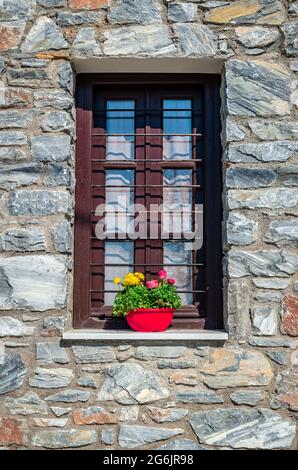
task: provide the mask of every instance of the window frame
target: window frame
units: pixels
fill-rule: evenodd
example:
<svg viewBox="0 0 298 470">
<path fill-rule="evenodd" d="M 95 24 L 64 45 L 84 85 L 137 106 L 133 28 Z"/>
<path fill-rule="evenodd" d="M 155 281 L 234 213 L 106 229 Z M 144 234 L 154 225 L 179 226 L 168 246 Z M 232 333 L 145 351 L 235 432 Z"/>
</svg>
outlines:
<svg viewBox="0 0 298 470">
<path fill-rule="evenodd" d="M 92 129 L 93 117 L 93 91 L 96 86 L 121 84 L 130 85 L 173 85 L 190 86 L 199 85 L 204 87 L 204 156 L 205 160 L 204 179 L 204 241 L 206 252 L 205 260 L 206 266 L 206 291 L 207 317 L 196 323 L 198 328 L 215 329 L 222 329 L 223 323 L 222 248 L 222 241 L 221 237 L 222 225 L 222 182 L 220 128 L 220 75 L 206 74 L 103 74 L 81 74 L 77 76 L 76 84 L 77 132 L 75 171 L 76 180 L 75 193 L 74 257 L 73 324 L 75 328 L 116 329 L 112 321 L 102 320 L 91 316 L 89 297 L 91 279 L 89 274 L 91 250 L 86 242 L 90 237 L 90 225 L 85 221 L 90 212 L 91 188 Z M 102 307 L 103 312 L 110 315 L 110 308 Z M 185 316 L 190 309 L 185 306 L 181 311 L 185 310 Z M 179 329 L 179 321 L 175 328 Z"/>
</svg>

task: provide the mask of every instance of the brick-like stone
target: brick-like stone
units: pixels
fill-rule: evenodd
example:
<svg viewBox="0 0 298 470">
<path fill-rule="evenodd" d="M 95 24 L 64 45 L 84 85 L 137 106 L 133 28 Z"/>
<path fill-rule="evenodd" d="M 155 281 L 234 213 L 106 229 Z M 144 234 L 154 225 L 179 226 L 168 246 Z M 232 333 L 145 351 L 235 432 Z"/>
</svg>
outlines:
<svg viewBox="0 0 298 470">
<path fill-rule="evenodd" d="M 50 408 L 56 416 L 59 417 L 63 416 L 70 413 L 72 410 L 72 408 L 71 407 L 67 408 L 55 407 L 54 406 Z"/>
<path fill-rule="evenodd" d="M 31 91 L 15 88 L 9 88 L 0 83 L 0 108 L 10 108 L 8 107 L 21 108 L 26 106 L 30 103 L 31 97 Z"/>
<path fill-rule="evenodd" d="M 12 22 L 0 23 L 0 51 L 4 52 L 10 49 L 16 49 L 22 40 L 22 36 L 24 32 L 26 23 L 21 21 L 19 22 Z"/>
<path fill-rule="evenodd" d="M 51 233 L 53 242 L 56 249 L 61 253 L 67 253 L 71 251 L 72 245 L 72 231 L 70 225 L 68 221 L 62 221 L 54 226 Z"/>
<path fill-rule="evenodd" d="M 0 319 L 0 337 L 4 337 L 8 336 L 13 337 L 18 337 L 29 336 L 33 335 L 35 328 L 27 325 L 21 321 L 15 318 L 7 316 L 1 316 Z"/>
<path fill-rule="evenodd" d="M 162 428 L 154 427 L 144 426 L 120 425 L 119 442 L 120 448 L 126 448 L 130 449 L 145 445 L 154 442 L 168 439 L 175 436 L 183 433 L 183 430 L 179 428 Z"/>
<path fill-rule="evenodd" d="M 146 360 L 150 359 L 159 358 L 178 358 L 184 355 L 186 351 L 186 347 L 182 346 L 139 346 L 136 351 L 135 356 L 138 359 Z"/>
<path fill-rule="evenodd" d="M 8 84 L 14 86 L 22 86 L 27 87 L 34 88 L 42 86 L 51 86 L 51 82 L 45 69 L 38 68 L 34 69 L 35 68 L 22 68 L 18 69 L 14 68 L 7 68 L 7 76 Z"/>
<path fill-rule="evenodd" d="M 33 228 L 31 229 L 24 229 L 9 229 L 5 231 L 2 237 L 2 248 L 6 251 L 15 251 L 19 252 L 30 251 L 43 251 L 46 249 L 45 238 L 43 233 L 41 230 Z"/>
<path fill-rule="evenodd" d="M 97 41 L 97 32 L 95 28 L 87 27 L 79 30 L 72 44 L 72 47 L 75 52 L 81 52 L 85 54 L 91 54 L 94 56 L 98 56 L 102 55 L 102 51 L 101 47 Z"/>
<path fill-rule="evenodd" d="M 240 190 L 230 190 L 228 193 L 228 205 L 230 209 L 255 209 L 259 208 L 272 209 L 286 209 L 295 208 L 298 202 L 298 189 L 292 188 L 279 187 L 277 188 L 261 189 L 244 191 Z"/>
<path fill-rule="evenodd" d="M 290 448 L 295 436 L 295 424 L 290 420 L 268 409 L 251 410 L 234 407 L 235 408 L 225 408 L 208 411 L 202 411 L 193 414 L 190 421 L 191 426 L 198 437 L 200 443 L 222 447 L 231 447 L 237 449 L 241 448 L 250 449 L 269 449 Z"/>
<path fill-rule="evenodd" d="M 1 162 L 10 163 L 14 163 L 26 160 L 27 158 L 26 152 L 21 149 L 17 148 L 7 147 L 4 147 L 0 148 L 0 160 Z"/>
<path fill-rule="evenodd" d="M 17 131 L 2 131 L 4 132 L 0 132 L 0 145 L 2 146 L 6 146 L 25 145 L 27 142 L 27 137 L 23 132 Z"/>
<path fill-rule="evenodd" d="M 144 24 L 161 23 L 161 8 L 159 3 L 155 0 L 118 0 L 116 4 L 110 8 L 107 18 L 110 23 L 123 24 Z"/>
<path fill-rule="evenodd" d="M 81 386 L 82 387 L 89 387 L 95 389 L 97 388 L 97 386 L 96 382 L 94 378 L 90 376 L 83 376 L 78 379 L 77 384 Z"/>
<path fill-rule="evenodd" d="M 182 3 L 172 2 L 168 4 L 168 19 L 173 22 L 191 22 L 196 21 L 197 17 L 197 7 L 198 6 L 193 3 Z"/>
<path fill-rule="evenodd" d="M 97 9 L 108 6 L 109 0 L 69 0 L 68 3 L 70 8 L 75 9 L 73 10 L 80 9 L 86 9 L 88 10 Z"/>
<path fill-rule="evenodd" d="M 12 165 L 2 166 L 0 170 L 0 188 L 5 189 L 13 189 L 18 187 L 25 186 L 37 183 L 40 179 L 40 174 L 42 170 L 41 165 L 34 163 L 20 163 L 16 165 Z"/>
<path fill-rule="evenodd" d="M 226 74 L 226 88 L 228 112 L 233 115 L 246 116 L 264 116 L 273 114 L 280 115 L 285 115 L 290 113 L 290 96 L 291 92 L 290 81 L 290 76 L 284 66 L 259 60 L 252 61 L 232 60 L 227 63 Z"/>
<path fill-rule="evenodd" d="M 253 333 L 256 335 L 272 336 L 276 333 L 277 325 L 277 321 L 275 308 L 267 305 L 265 306 L 255 306 L 251 308 L 252 325 Z"/>
<path fill-rule="evenodd" d="M 67 112 L 61 111 L 52 111 L 44 114 L 41 120 L 41 127 L 44 131 L 49 132 L 57 132 L 62 131 L 67 132 L 73 128 L 73 122 L 71 118 Z M 1 112 L 0 114 L 0 121 L 1 119 Z"/>
<path fill-rule="evenodd" d="M 38 136 L 33 136 L 31 139 L 32 156 L 34 160 L 39 161 L 64 161 L 68 159 L 70 155 L 70 137 L 67 135 L 40 135 Z"/>
<path fill-rule="evenodd" d="M 253 283 L 256 287 L 264 289 L 279 289 L 283 290 L 287 288 L 290 284 L 290 280 L 289 279 L 277 278 L 255 278 L 254 280 L 253 278 Z"/>
<path fill-rule="evenodd" d="M 298 336 L 298 296 L 290 295 L 286 295 L 284 299 L 284 314 L 282 320 L 282 326 L 285 333 L 291 336 Z"/>
<path fill-rule="evenodd" d="M 247 144 L 242 144 L 230 146 L 226 155 L 227 160 L 236 163 L 272 162 L 285 162 L 293 156 L 298 149 L 298 145 L 296 142 L 286 141 L 282 141 L 280 142 L 270 142 L 254 144 L 255 143 Z"/>
<path fill-rule="evenodd" d="M 229 23 L 236 24 L 240 24 L 244 23 L 251 24 L 280 25 L 284 20 L 284 13 L 282 3 L 277 0 L 272 0 L 268 2 L 268 0 L 237 0 L 234 2 L 230 2 L 226 5 L 213 8 L 205 14 L 205 21 L 210 23 L 223 24 Z"/>
<path fill-rule="evenodd" d="M 199 378 L 197 374 L 192 372 L 185 372 L 177 371 L 170 375 L 169 379 L 169 383 L 179 385 L 179 384 L 184 385 L 194 386 L 199 384 Z"/>
<path fill-rule="evenodd" d="M 227 223 L 227 243 L 234 245 L 248 245 L 253 243 L 256 241 L 258 232 L 258 223 L 244 216 L 243 214 L 235 212 L 230 212 Z"/>
<path fill-rule="evenodd" d="M 276 174 L 273 170 L 262 168 L 248 168 L 232 167 L 227 169 L 226 174 L 226 183 L 227 187 L 232 188 L 243 189 L 252 188 L 267 187 L 273 185 L 276 181 Z"/>
<path fill-rule="evenodd" d="M 37 368 L 35 371 L 34 376 L 30 377 L 29 381 L 29 385 L 32 387 L 42 388 L 46 389 L 59 388 L 65 387 L 70 384 L 74 376 L 72 369 L 61 368 L 49 369 Z"/>
<path fill-rule="evenodd" d="M 45 186 L 52 187 L 57 186 L 72 187 L 72 181 L 73 183 L 71 172 L 69 166 L 59 163 L 49 163 L 46 169 L 44 182 Z"/>
<path fill-rule="evenodd" d="M 162 25 L 149 25 L 147 26 L 130 26 L 119 28 L 111 29 L 104 32 L 105 39 L 103 47 L 104 54 L 108 56 L 134 56 L 138 55 L 143 56 L 172 56 L 175 52 L 176 49 L 167 27 Z"/>
<path fill-rule="evenodd" d="M 58 81 L 60 86 L 64 89 L 70 93 L 73 93 L 73 81 L 74 73 L 72 69 L 71 64 L 68 62 L 62 62 L 58 67 Z"/>
<path fill-rule="evenodd" d="M 35 0 L 1 0 L 1 9 L 0 16 L 6 19 L 7 18 L 11 20 L 18 20 L 20 19 L 31 18 L 34 8 Z"/>
<path fill-rule="evenodd" d="M 62 316 L 50 316 L 43 319 L 43 327 L 42 336 L 52 337 L 55 336 L 61 336 L 64 330 L 65 324 L 65 318 Z"/>
<path fill-rule="evenodd" d="M 203 450 L 204 448 L 195 442 L 189 439 L 175 439 L 177 440 L 172 440 L 165 444 L 160 447 L 157 448 L 157 450 L 180 450 L 178 451 L 185 450 Z"/>
<path fill-rule="evenodd" d="M 292 23 L 287 23 L 282 26 L 282 30 L 284 35 L 285 41 L 285 49 L 286 55 L 291 56 L 297 56 L 298 54 L 298 46 L 297 42 L 298 28 L 298 22 L 290 22 Z"/>
<path fill-rule="evenodd" d="M 23 112 L 11 110 L 7 111 L 0 111 L 0 127 L 1 129 L 10 128 L 27 128 L 32 122 L 33 114 L 30 112 Z"/>
<path fill-rule="evenodd" d="M 33 446 L 38 447 L 42 447 L 50 449 L 75 448 L 85 446 L 96 443 L 97 438 L 97 434 L 95 430 L 83 430 L 69 429 L 67 430 L 50 430 L 38 431 L 33 437 Z"/>
<path fill-rule="evenodd" d="M 27 372 L 27 368 L 22 360 L 20 355 L 15 353 L 5 353 L 3 360 L 0 361 L 0 394 L 4 394 L 18 389 L 22 386 Z"/>
<path fill-rule="evenodd" d="M 21 49 L 23 53 L 28 53 L 44 51 L 51 50 L 59 50 L 68 47 L 68 44 L 57 26 L 53 21 L 53 20 L 45 16 L 38 18 L 26 37 Z"/>
<path fill-rule="evenodd" d="M 229 253 L 228 269 L 230 276 L 236 278 L 250 275 L 259 276 L 275 277 L 279 276 L 283 277 L 294 273 L 298 266 L 298 256 L 285 250 L 281 251 L 277 250 L 262 250 L 247 252 L 239 250 L 236 250 Z"/>
<path fill-rule="evenodd" d="M 284 121 L 257 120 L 256 120 L 255 120 L 248 123 L 253 134 L 257 136 L 260 140 L 275 140 L 294 139 L 298 139 L 298 123 L 289 121 L 288 120 Z M 278 144 L 281 144 L 281 149 L 289 143 L 285 142 L 278 142 L 275 148 L 279 149 L 278 148 Z M 268 145 L 272 146 L 272 143 L 268 143 L 267 146 L 270 153 L 275 149 Z M 295 145 L 291 149 L 295 150 Z M 289 150 L 291 150 L 290 146 Z"/>
<path fill-rule="evenodd" d="M 182 54 L 188 56 L 214 56 L 217 51 L 217 39 L 215 34 L 210 28 L 205 25 L 192 24 L 184 23 L 178 23 L 173 26 L 175 34 L 178 38 L 178 41 L 182 50 Z"/>
<path fill-rule="evenodd" d="M 252 346 L 263 347 L 267 348 L 268 347 L 284 347 L 288 348 L 291 347 L 291 342 L 286 338 L 272 338 L 252 337 L 248 343 Z"/>
<path fill-rule="evenodd" d="M 112 429 L 114 428 L 106 428 L 108 429 L 104 429 L 101 434 L 101 442 L 106 445 L 113 445 L 115 440 L 115 431 Z"/>
<path fill-rule="evenodd" d="M 102 12 L 85 11 L 87 12 L 72 13 L 68 12 L 64 12 L 58 13 L 57 21 L 59 25 L 64 27 L 67 26 L 76 26 L 84 24 L 90 24 L 99 25 L 102 21 L 104 17 Z"/>
<path fill-rule="evenodd" d="M 157 362 L 157 367 L 160 369 L 168 368 L 173 369 L 183 369 L 194 368 L 197 366 L 197 362 L 193 359 L 186 359 L 177 361 L 162 359 Z"/>
<path fill-rule="evenodd" d="M 53 395 L 48 396 L 44 399 L 47 401 L 70 403 L 84 402 L 88 401 L 91 395 L 89 391 L 85 391 L 73 389 L 67 389 L 69 390 L 62 391 L 57 393 Z"/>
<path fill-rule="evenodd" d="M 272 44 L 279 38 L 279 34 L 278 30 L 265 28 L 260 26 L 253 26 L 249 27 L 245 26 L 240 26 L 235 28 L 236 37 L 238 42 L 242 45 L 248 48 L 265 47 Z"/>
<path fill-rule="evenodd" d="M 249 316 L 250 300 L 250 291 L 249 284 L 247 279 L 230 279 L 228 286 L 227 306 L 228 310 L 228 322 L 229 332 L 236 338 L 241 340 L 245 340 L 250 330 L 250 320 Z"/>
<path fill-rule="evenodd" d="M 289 356 L 287 352 L 283 351 L 267 351 L 267 353 L 266 353 L 269 358 L 275 362 L 280 365 L 287 365 L 289 362 Z"/>
<path fill-rule="evenodd" d="M 297 246 L 298 242 L 298 220 L 294 219 L 287 219 L 285 220 L 280 220 L 272 221 L 264 237 L 264 241 L 268 243 L 274 243 L 280 246 L 280 245 Z"/>
<path fill-rule="evenodd" d="M 36 414 L 48 415 L 48 407 L 46 403 L 41 399 L 40 400 L 39 396 L 35 393 L 31 391 L 26 393 L 22 396 L 17 398 L 9 397 L 5 398 L 4 403 L 6 407 L 8 407 L 13 415 L 18 414 L 26 416 Z"/>
<path fill-rule="evenodd" d="M 245 137 L 245 132 L 244 127 L 240 125 L 235 123 L 228 119 L 226 119 L 225 125 L 223 129 L 223 138 L 226 142 L 239 141 L 243 140 Z"/>
<path fill-rule="evenodd" d="M 69 358 L 65 349 L 65 348 L 61 347 L 59 342 L 45 342 L 41 343 L 36 343 L 36 357 L 38 361 L 43 364 L 50 364 L 55 363 L 64 364 L 69 363 Z"/>
<path fill-rule="evenodd" d="M 278 400 L 287 405 L 291 409 L 289 410 L 298 411 L 298 366 L 295 365 L 290 368 L 282 371 L 280 375 L 277 378 L 277 386 Z"/>
<path fill-rule="evenodd" d="M 7 417 L 9 418 L 2 417 L 0 420 L 0 446 L 10 446 L 12 445 L 23 446 L 27 444 L 27 433 L 28 429 L 24 421 L 13 418 Z"/>
<path fill-rule="evenodd" d="M 59 109 L 64 109 L 69 110 L 73 105 L 73 100 L 71 96 L 67 92 L 63 90 L 55 90 L 51 91 L 43 90 L 39 90 L 34 93 L 34 105 L 38 108 L 51 107 Z"/>
<path fill-rule="evenodd" d="M 108 346 L 71 346 L 75 356 L 75 360 L 77 364 L 85 364 L 106 363 L 113 362 L 116 358 L 115 354 L 112 347 Z"/>
<path fill-rule="evenodd" d="M 191 391 L 185 390 L 187 391 L 179 391 L 176 393 L 176 397 L 177 401 L 184 403 L 210 404 L 219 404 L 223 403 L 223 399 L 216 393 L 214 391 L 202 390 L 197 390 Z"/>
<path fill-rule="evenodd" d="M 229 349 L 224 348 L 220 349 L 213 349 L 209 359 L 209 363 L 204 364 L 201 371 L 204 376 L 203 382 L 210 388 L 219 389 L 229 387 L 254 386 L 259 386 L 268 385 L 271 381 L 273 377 L 273 372 L 267 358 L 260 352 L 238 348 L 233 348 Z"/>
<path fill-rule="evenodd" d="M 72 200 L 69 193 L 60 191 L 39 191 L 35 190 L 29 191 L 18 190 L 11 193 L 8 203 L 9 211 L 11 215 L 20 216 L 24 215 L 39 216 L 44 216 L 57 213 L 69 214 L 72 207 Z"/>
<path fill-rule="evenodd" d="M 104 408 L 97 406 L 93 406 L 85 409 L 73 411 L 73 420 L 76 425 L 86 425 L 95 424 L 99 425 L 110 424 L 117 424 L 117 416 L 111 414 L 107 412 Z"/>
<path fill-rule="evenodd" d="M 243 405 L 254 406 L 264 399 L 264 393 L 258 390 L 249 390 L 247 391 L 237 391 L 230 394 L 230 399 L 231 397 L 232 402 L 238 405 Z"/>
<path fill-rule="evenodd" d="M 68 422 L 68 419 L 45 418 L 33 418 L 32 420 L 33 426 L 38 427 L 46 428 L 51 427 L 56 427 L 60 428 L 65 427 Z"/>
<path fill-rule="evenodd" d="M 45 255 L 32 255 L 28 256 L 16 256 L 8 258 L 2 258 L 0 261 L 0 284 L 2 283 L 3 289 L 0 295 L 0 308 L 8 310 L 13 308 L 30 309 L 34 311 L 44 311 L 49 309 L 62 308 L 66 305 L 67 293 L 67 270 L 65 257 L 61 255 L 57 256 Z M 39 294 L 42 290 L 42 295 Z"/>
<path fill-rule="evenodd" d="M 175 422 L 180 420 L 186 417 L 188 413 L 188 410 L 183 408 L 161 408 L 150 406 L 148 406 L 149 415 L 152 420 L 158 423 L 171 422 Z"/>
</svg>

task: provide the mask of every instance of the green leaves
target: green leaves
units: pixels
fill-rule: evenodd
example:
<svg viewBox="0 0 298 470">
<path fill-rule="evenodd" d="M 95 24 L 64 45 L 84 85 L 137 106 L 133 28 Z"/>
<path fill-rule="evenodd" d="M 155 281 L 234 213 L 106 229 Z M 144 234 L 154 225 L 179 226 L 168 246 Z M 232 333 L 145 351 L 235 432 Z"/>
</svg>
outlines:
<svg viewBox="0 0 298 470">
<path fill-rule="evenodd" d="M 114 302 L 113 311 L 113 315 L 117 317 L 121 316 L 125 317 L 128 311 L 140 308 L 179 308 L 182 304 L 181 298 L 176 291 L 176 287 L 172 284 L 168 284 L 162 281 L 161 280 L 159 287 L 150 289 L 143 285 L 133 286 L 127 287 L 117 294 Z"/>
</svg>

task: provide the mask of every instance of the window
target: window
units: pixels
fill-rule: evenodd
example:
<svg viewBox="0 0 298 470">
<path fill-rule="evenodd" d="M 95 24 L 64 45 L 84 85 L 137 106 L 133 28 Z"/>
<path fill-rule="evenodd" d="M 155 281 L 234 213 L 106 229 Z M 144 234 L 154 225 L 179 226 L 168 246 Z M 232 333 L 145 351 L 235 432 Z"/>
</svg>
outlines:
<svg viewBox="0 0 298 470">
<path fill-rule="evenodd" d="M 151 76 L 104 76 L 97 77 L 80 75 L 77 82 L 77 144 L 76 169 L 75 220 L 74 327 L 79 328 L 126 328 L 125 321 L 112 319 L 111 308 L 117 287 L 112 283 L 115 276 L 122 276 L 131 270 L 144 272 L 146 276 L 154 278 L 163 266 L 177 281 L 177 288 L 183 299 L 185 306 L 175 311 L 172 328 L 222 328 L 221 223 L 221 152 L 219 136 L 219 79 L 216 75 Z M 195 227 L 203 228 L 201 242 L 194 250 Z"/>
</svg>

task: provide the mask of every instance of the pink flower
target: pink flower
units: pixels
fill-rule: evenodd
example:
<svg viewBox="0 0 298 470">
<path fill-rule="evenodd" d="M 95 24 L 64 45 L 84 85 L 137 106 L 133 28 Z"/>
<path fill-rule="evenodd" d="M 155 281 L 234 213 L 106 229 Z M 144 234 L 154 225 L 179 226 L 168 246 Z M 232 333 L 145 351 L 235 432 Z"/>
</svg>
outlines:
<svg viewBox="0 0 298 470">
<path fill-rule="evenodd" d="M 159 286 L 159 282 L 156 280 L 151 280 L 153 281 L 148 281 L 147 280 L 146 285 L 149 289 L 156 288 Z"/>
<path fill-rule="evenodd" d="M 168 281 L 167 282 L 170 284 L 175 284 L 176 280 L 175 282 L 175 279 L 170 278 L 166 280 Z"/>
<path fill-rule="evenodd" d="M 165 280 L 167 276 L 167 272 L 164 270 L 160 270 L 158 274 L 160 279 L 164 280 L 164 278 Z"/>
</svg>

